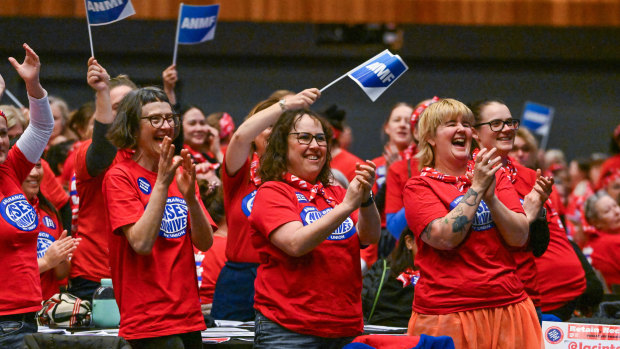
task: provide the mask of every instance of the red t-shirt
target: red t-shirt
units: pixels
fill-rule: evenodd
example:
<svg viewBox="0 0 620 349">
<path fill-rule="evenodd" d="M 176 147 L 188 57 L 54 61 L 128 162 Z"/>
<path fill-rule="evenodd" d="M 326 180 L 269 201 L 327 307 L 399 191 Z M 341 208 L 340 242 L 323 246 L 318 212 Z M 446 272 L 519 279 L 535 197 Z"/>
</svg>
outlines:
<svg viewBox="0 0 620 349">
<path fill-rule="evenodd" d="M 103 183 L 104 202 L 111 229 L 108 234 L 111 266 L 116 298 L 121 316 L 119 335 L 130 340 L 191 332 L 206 329 L 200 306 L 194 257 L 191 238 L 191 229 L 187 205 L 174 180 L 170 187 L 159 234 L 150 254 L 141 256 L 135 252 L 124 235 L 121 227 L 136 223 L 143 214 L 157 177 L 157 173 L 146 170 L 130 158 L 112 167 L 105 176 Z M 214 226 L 208 213 L 209 222 Z"/>
<path fill-rule="evenodd" d="M 413 156 L 410 160 L 409 165 L 406 159 L 401 160 L 393 163 L 388 170 L 386 181 L 385 214 L 396 213 L 404 207 L 403 198 L 403 192 L 406 183 L 409 178 L 414 176 L 418 176 L 420 173 L 417 159 Z M 411 176 L 409 176 L 409 168 L 411 172 Z"/>
<path fill-rule="evenodd" d="M 74 154 L 77 149 L 82 145 L 83 141 L 76 141 L 72 146 L 67 155 L 67 157 L 63 165 L 63 170 L 60 177 L 62 185 L 68 187 L 75 171 L 75 158 Z"/>
<path fill-rule="evenodd" d="M 226 256 L 225 254 L 227 238 L 223 236 L 214 235 L 213 240 L 213 244 L 209 250 L 205 252 L 200 252 L 202 260 L 200 265 L 199 286 L 200 304 L 209 304 L 213 302 L 213 296 L 218 276 L 226 261 Z"/>
<path fill-rule="evenodd" d="M 79 277 L 99 283 L 102 278 L 110 278 L 110 273 L 107 231 L 107 218 L 103 209 L 104 205 L 104 198 L 102 192 L 102 183 L 107 170 L 95 177 L 89 175 L 86 165 L 86 155 L 92 140 L 84 141 L 74 153 L 74 158 L 77 195 L 72 195 L 73 205 L 77 201 L 79 206 L 77 210 L 72 206 L 72 215 L 79 215 L 77 221 L 77 229 L 71 234 L 82 239 L 73 256 L 70 274 L 70 278 Z M 119 150 L 113 164 L 131 157 L 130 152 Z"/>
<path fill-rule="evenodd" d="M 30 172 L 34 165 L 27 160 L 16 145 L 8 151 L 7 158 L 4 163 L 0 164 L 0 237 L 0 284 L 2 288 L 0 295 L 0 315 L 6 315 L 38 311 L 41 307 L 41 286 L 38 265 L 35 255 L 38 234 L 37 227 L 39 225 L 38 216 L 35 209 L 27 200 L 21 189 L 21 185 Z"/>
<path fill-rule="evenodd" d="M 445 314 L 482 308 L 499 307 L 523 301 L 527 296 L 522 283 L 516 274 L 516 264 L 493 221 L 488 206 L 482 201 L 479 206 L 472 225 L 467 236 L 459 246 L 451 250 L 438 250 L 423 242 L 420 236 L 424 228 L 433 220 L 447 215 L 462 200 L 463 194 L 454 185 L 427 177 L 417 176 L 407 182 L 403 195 L 408 225 L 415 235 L 418 251 L 415 261 L 421 275 L 416 287 L 413 305 L 414 312 L 425 314 Z M 507 208 L 515 212 L 524 213 L 518 197 L 511 183 L 502 172 L 496 183 L 496 195 Z"/>
<path fill-rule="evenodd" d="M 364 163 L 364 161 L 358 157 L 344 149 L 340 149 L 342 150 L 331 160 L 330 167 L 339 171 L 343 173 L 350 183 L 355 177 L 356 163 Z"/>
<path fill-rule="evenodd" d="M 258 253 L 251 242 L 250 235 L 250 228 L 248 218 L 252 210 L 255 195 L 258 187 L 250 180 L 250 158 L 246 162 L 237 172 L 234 176 L 229 176 L 225 168 L 226 164 L 225 159 L 221 171 L 223 188 L 224 204 L 228 228 L 228 232 L 226 248 L 226 258 L 231 262 L 259 263 Z"/>
<path fill-rule="evenodd" d="M 360 242 L 356 229 L 357 211 L 344 221 L 335 232 L 313 250 L 301 257 L 291 257 L 271 243 L 269 239 L 270 233 L 283 224 L 294 221 L 299 221 L 305 225 L 312 223 L 332 209 L 320 195 L 312 203 L 307 199 L 310 195 L 310 191 L 293 188 L 288 183 L 271 181 L 262 185 L 256 196 L 256 204 L 250 217 L 253 242 L 259 252 L 261 264 L 258 269 L 255 285 L 255 308 L 269 319 L 294 332 L 323 337 L 336 337 L 355 336 L 362 333 L 363 327 L 361 300 L 362 282 L 360 264 Z M 343 188 L 336 186 L 329 186 L 324 189 L 337 203 L 341 202 L 346 192 Z"/>
<path fill-rule="evenodd" d="M 620 261 L 618 258 L 618 251 L 620 251 L 620 235 L 601 232 L 592 237 L 588 244 L 592 251 L 590 256 L 592 267 L 601 272 L 610 290 L 612 289 L 612 285 L 616 285 L 620 284 Z"/>
<path fill-rule="evenodd" d="M 41 209 L 37 199 L 36 202 L 32 203 L 38 214 L 39 219 L 37 245 L 37 258 L 42 258 L 45 254 L 52 243 L 57 240 L 60 236 L 62 229 L 57 219 L 56 215 L 52 214 Z M 54 268 L 40 274 L 42 294 L 42 299 L 47 300 L 60 291 L 59 289 L 60 283 L 56 276 Z"/>
<path fill-rule="evenodd" d="M 597 188 L 600 188 L 602 184 L 601 180 L 607 173 L 611 173 L 614 169 L 620 169 L 620 154 L 617 154 L 609 158 L 601 165 L 599 182 L 597 184 Z"/>
<path fill-rule="evenodd" d="M 41 193 L 52 203 L 57 210 L 59 210 L 69 201 L 69 196 L 60 183 L 59 183 L 48 162 L 41 158 L 41 163 L 44 173 L 40 188 Z"/>
<path fill-rule="evenodd" d="M 512 249 L 513 256 L 517 265 L 517 273 L 524 285 L 526 291 L 536 307 L 541 307 L 541 299 L 537 279 L 537 271 L 535 257 L 529 249 L 525 248 Z M 525 196 L 530 193 L 536 182 L 536 173 L 535 171 L 520 165 L 514 159 L 510 159 L 517 170 L 516 180 L 513 184 L 518 196 L 522 203 Z"/>
</svg>

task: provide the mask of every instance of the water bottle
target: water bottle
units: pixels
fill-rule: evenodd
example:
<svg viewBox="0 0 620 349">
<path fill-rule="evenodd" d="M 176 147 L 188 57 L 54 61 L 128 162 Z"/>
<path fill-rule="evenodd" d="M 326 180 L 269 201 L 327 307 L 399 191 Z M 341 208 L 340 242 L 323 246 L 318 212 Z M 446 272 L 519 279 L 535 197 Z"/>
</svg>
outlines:
<svg viewBox="0 0 620 349">
<path fill-rule="evenodd" d="M 92 309 L 92 317 L 94 326 L 98 328 L 118 328 L 120 321 L 120 314 L 114 295 L 113 285 L 111 279 L 101 279 L 101 286 L 95 292 L 93 296 Z"/>
</svg>

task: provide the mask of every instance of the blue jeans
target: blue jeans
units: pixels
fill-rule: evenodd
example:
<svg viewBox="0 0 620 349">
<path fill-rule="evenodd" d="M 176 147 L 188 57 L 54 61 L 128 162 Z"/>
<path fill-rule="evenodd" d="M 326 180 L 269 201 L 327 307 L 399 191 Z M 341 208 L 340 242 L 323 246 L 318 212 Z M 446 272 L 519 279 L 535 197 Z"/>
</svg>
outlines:
<svg viewBox="0 0 620 349">
<path fill-rule="evenodd" d="M 309 349 L 313 348 L 320 349 L 326 348 L 331 349 L 340 349 L 351 342 L 356 337 L 327 338 L 309 335 L 301 334 L 291 331 L 268 319 L 261 312 L 256 312 L 254 346 L 255 349 L 272 348 L 285 349 L 289 348 L 294 349 L 300 348 Z"/>
<path fill-rule="evenodd" d="M 220 273 L 217 280 L 214 293 L 211 315 L 215 320 L 225 320 L 248 321 L 254 319 L 255 313 L 253 306 L 254 304 L 254 282 L 256 278 L 258 264 L 250 263 L 240 263 L 227 261 Z"/>
<path fill-rule="evenodd" d="M 0 348 L 15 349 L 20 349 L 22 348 L 25 335 L 31 333 L 37 333 L 38 327 L 34 319 L 34 313 L 26 313 L 28 314 L 23 314 L 0 316 Z"/>
</svg>

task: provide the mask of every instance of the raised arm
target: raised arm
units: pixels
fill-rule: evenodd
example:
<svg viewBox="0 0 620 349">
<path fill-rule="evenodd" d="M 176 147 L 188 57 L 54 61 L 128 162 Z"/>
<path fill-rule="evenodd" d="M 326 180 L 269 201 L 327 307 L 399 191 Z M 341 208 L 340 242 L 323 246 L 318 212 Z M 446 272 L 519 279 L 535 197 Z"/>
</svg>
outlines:
<svg viewBox="0 0 620 349">
<path fill-rule="evenodd" d="M 122 229 L 130 245 L 136 253 L 143 255 L 150 254 L 157 238 L 160 229 L 167 198 L 168 189 L 175 176 L 176 169 L 181 165 L 181 159 L 174 159 L 174 147 L 170 138 L 166 136 L 162 142 L 161 151 L 158 167 L 158 174 L 147 205 L 142 216 L 134 223 L 123 226 Z"/>
<path fill-rule="evenodd" d="M 484 194 L 492 187 L 495 180 L 495 174 L 501 167 L 501 157 L 492 158 L 495 152 L 495 148 L 490 151 L 482 149 L 476 158 L 472 184 L 459 203 L 446 216 L 438 218 L 430 222 L 421 233 L 421 238 L 424 242 L 437 249 L 444 250 L 454 249 L 465 239 L 473 221 L 473 218 L 482 199 Z"/>
<path fill-rule="evenodd" d="M 3 95 L 6 88 L 6 85 L 4 80 L 1 74 L 0 75 L 0 99 L 1 99 Z"/>
<path fill-rule="evenodd" d="M 227 149 L 225 158 L 226 164 L 226 171 L 232 177 L 243 166 L 250 154 L 252 143 L 257 136 L 266 129 L 272 126 L 277 120 L 284 110 L 278 103 L 273 105 L 257 113 L 242 123 L 232 136 Z M 294 96 L 284 98 L 284 109 L 299 109 L 306 108 L 313 104 L 321 94 L 317 88 L 311 88 L 303 91 Z"/>
<path fill-rule="evenodd" d="M 87 151 L 86 158 L 86 167 L 90 176 L 94 177 L 105 171 L 112 163 L 116 155 L 117 150 L 115 146 L 110 143 L 106 136 L 108 130 L 114 118 L 111 104 L 109 82 L 110 78 L 107 72 L 97 61 L 94 57 L 91 57 L 88 62 L 87 82 L 96 93 L 96 106 L 94 114 L 95 122 L 94 121 L 92 141 Z"/>
<path fill-rule="evenodd" d="M 177 101 L 175 91 L 175 87 L 178 80 L 178 73 L 176 69 L 176 65 L 174 64 L 165 69 L 162 74 L 163 84 L 163 89 L 169 100 L 171 105 L 176 105 Z"/>
<path fill-rule="evenodd" d="M 23 63 L 20 64 L 15 58 L 10 57 L 9 61 L 25 83 L 28 95 L 30 110 L 30 122 L 23 134 L 17 142 L 18 147 L 30 162 L 35 163 L 38 161 L 45 148 L 53 130 L 54 123 L 50 105 L 47 98 L 47 93 L 40 83 L 39 79 L 40 67 L 40 61 L 38 55 L 26 44 L 22 44 L 26 54 Z"/>
<path fill-rule="evenodd" d="M 192 160 L 188 150 L 184 149 L 181 152 L 183 171 L 179 171 L 176 177 L 177 185 L 183 196 L 188 207 L 188 213 L 191 226 L 191 238 L 193 243 L 199 250 L 204 251 L 208 250 L 213 245 L 213 229 L 207 217 L 205 210 L 199 201 L 195 191 L 196 185 L 196 165 L 192 163 Z"/>
</svg>

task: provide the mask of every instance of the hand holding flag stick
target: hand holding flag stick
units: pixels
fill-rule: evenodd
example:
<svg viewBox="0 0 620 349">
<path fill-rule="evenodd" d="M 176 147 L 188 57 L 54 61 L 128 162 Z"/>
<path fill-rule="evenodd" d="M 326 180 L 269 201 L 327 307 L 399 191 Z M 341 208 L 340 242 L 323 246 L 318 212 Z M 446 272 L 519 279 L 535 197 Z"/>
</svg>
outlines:
<svg viewBox="0 0 620 349">
<path fill-rule="evenodd" d="M 348 76 L 357 83 L 373 102 L 406 71 L 408 70 L 408 66 L 404 62 L 399 55 L 394 55 L 387 49 L 325 86 L 320 91 L 322 92 L 343 78 Z"/>
</svg>

